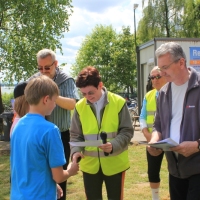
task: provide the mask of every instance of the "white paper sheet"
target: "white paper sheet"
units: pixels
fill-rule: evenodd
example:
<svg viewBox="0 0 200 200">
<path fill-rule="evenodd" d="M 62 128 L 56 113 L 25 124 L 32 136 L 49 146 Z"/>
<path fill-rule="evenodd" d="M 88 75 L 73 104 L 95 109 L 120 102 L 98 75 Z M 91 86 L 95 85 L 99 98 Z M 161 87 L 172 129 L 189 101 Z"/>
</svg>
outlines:
<svg viewBox="0 0 200 200">
<path fill-rule="evenodd" d="M 171 146 L 172 147 L 176 147 L 175 146 L 179 145 L 179 144 L 175 142 L 175 141 L 170 138 L 166 138 L 168 139 L 161 140 L 157 142 L 152 144 L 148 144 L 147 142 L 142 142 L 140 143 L 139 141 L 139 144 L 143 144 L 157 148 L 159 148 L 163 150 L 164 151 L 170 151 Z"/>
<path fill-rule="evenodd" d="M 101 145 L 102 143 L 103 145 L 102 140 L 95 140 L 93 141 L 79 142 L 69 142 L 71 146 L 78 146 L 83 147 L 88 146 L 97 147 Z"/>
</svg>

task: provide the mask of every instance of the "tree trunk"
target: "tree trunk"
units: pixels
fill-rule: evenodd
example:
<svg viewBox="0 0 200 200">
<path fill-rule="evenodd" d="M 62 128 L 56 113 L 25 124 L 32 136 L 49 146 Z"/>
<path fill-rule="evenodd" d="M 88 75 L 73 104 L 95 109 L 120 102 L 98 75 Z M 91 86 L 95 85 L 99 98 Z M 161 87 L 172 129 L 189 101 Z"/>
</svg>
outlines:
<svg viewBox="0 0 200 200">
<path fill-rule="evenodd" d="M 1 85 L 0 88 L 0 114 L 4 112 L 4 110 L 2 98 L 1 89 Z M 3 129 L 3 118 L 0 118 L 0 136 L 2 135 Z M 0 139 L 1 139 L 2 138 L 0 138 Z"/>
</svg>

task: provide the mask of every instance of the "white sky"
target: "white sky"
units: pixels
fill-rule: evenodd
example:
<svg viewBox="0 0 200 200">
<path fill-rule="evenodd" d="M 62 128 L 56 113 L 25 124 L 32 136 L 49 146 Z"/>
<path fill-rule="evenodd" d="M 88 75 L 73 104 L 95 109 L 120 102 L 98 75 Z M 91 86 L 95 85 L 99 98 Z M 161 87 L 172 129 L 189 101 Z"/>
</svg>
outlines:
<svg viewBox="0 0 200 200">
<path fill-rule="evenodd" d="M 135 12 L 136 24 L 136 29 L 138 23 L 142 16 L 142 0 L 130 0 L 132 1 L 126 0 L 72 0 L 72 5 L 74 6 L 72 15 L 70 18 L 70 23 L 69 32 L 64 33 L 64 37 L 61 41 L 63 50 L 63 55 L 57 53 L 57 57 L 59 64 L 66 63 L 68 64 L 63 70 L 70 74 L 70 69 L 71 65 L 75 62 L 76 55 L 79 48 L 86 35 L 90 35 L 92 31 L 96 25 L 105 25 L 107 26 L 112 25 L 113 29 L 117 31 L 117 32 L 121 32 L 123 26 L 130 26 L 132 34 L 134 31 L 134 19 L 133 4 L 139 4 L 139 5 Z"/>
</svg>

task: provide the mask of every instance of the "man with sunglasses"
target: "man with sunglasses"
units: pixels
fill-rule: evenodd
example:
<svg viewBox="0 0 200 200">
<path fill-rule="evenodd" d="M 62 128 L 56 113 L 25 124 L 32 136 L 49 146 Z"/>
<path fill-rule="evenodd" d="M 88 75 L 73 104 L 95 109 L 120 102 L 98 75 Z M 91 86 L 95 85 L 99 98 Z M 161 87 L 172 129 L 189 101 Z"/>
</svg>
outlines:
<svg viewBox="0 0 200 200">
<path fill-rule="evenodd" d="M 79 98 L 79 97 L 75 83 L 74 79 L 66 74 L 66 73 L 59 69 L 58 64 L 58 60 L 57 62 L 55 52 L 49 49 L 42 49 L 37 53 L 38 73 L 34 74 L 30 79 L 41 75 L 45 75 L 52 79 L 58 85 L 59 91 L 59 95 L 57 99 L 56 100 L 56 106 L 50 116 L 46 116 L 47 119 L 57 125 L 61 133 L 61 137 L 64 149 L 65 157 L 67 162 L 63 167 L 63 169 L 67 169 L 67 166 L 69 162 L 70 152 L 70 147 L 69 143 L 70 139 L 70 134 L 69 130 L 71 121 L 70 111 L 74 109 L 76 102 Z M 62 200 L 66 200 L 66 182 L 64 182 L 59 184 L 61 187 L 63 191 L 63 197 L 59 198 Z"/>
<path fill-rule="evenodd" d="M 161 45 L 156 51 L 157 62 L 159 67 L 160 74 L 165 77 L 168 82 L 160 91 L 157 101 L 157 106 L 152 136 L 150 143 L 153 143 L 163 139 L 170 138 L 174 140 L 178 145 L 165 152 L 168 164 L 169 176 L 169 182 L 170 200 L 200 200 L 200 74 L 195 70 L 193 68 L 187 67 L 185 54 L 181 46 L 174 42 L 169 42 Z M 148 150 L 152 155 L 157 156 L 162 153 L 162 150 L 151 147 L 148 147 Z"/>
<path fill-rule="evenodd" d="M 158 92 L 165 83 L 166 85 L 166 79 L 159 74 L 157 65 L 151 71 L 149 77 L 152 83 L 152 87 L 155 88 L 147 93 L 144 98 L 142 107 L 139 122 L 140 120 L 140 125 L 142 132 L 146 138 L 147 142 L 149 142 L 151 138 L 151 134 L 154 120 L 154 117 L 156 109 L 156 99 L 158 95 Z M 160 176 L 160 170 L 163 157 L 164 153 L 163 153 L 158 156 L 152 156 L 147 150 L 146 152 L 148 167 L 148 177 L 152 194 L 152 200 L 159 200 L 159 196 Z"/>
</svg>

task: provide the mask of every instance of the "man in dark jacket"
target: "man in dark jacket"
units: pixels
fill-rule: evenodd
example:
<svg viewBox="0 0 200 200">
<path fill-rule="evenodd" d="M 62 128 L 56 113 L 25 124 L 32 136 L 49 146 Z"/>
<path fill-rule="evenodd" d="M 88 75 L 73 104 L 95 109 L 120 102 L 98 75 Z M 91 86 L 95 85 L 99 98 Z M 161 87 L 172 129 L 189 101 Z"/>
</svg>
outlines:
<svg viewBox="0 0 200 200">
<path fill-rule="evenodd" d="M 168 82 L 161 90 L 157 102 L 157 108 L 153 132 L 150 143 L 153 143 L 163 139 L 170 138 L 179 144 L 179 145 L 170 149 L 172 151 L 167 151 L 165 152 L 168 163 L 169 177 L 169 187 L 171 200 L 200 200 L 200 122 L 199 124 L 200 116 L 200 75 L 194 69 L 186 67 L 186 57 L 182 48 L 178 43 L 170 42 L 161 45 L 156 51 L 157 63 L 161 76 L 164 76 Z M 152 147 L 147 147 L 150 154 L 155 156 L 159 155 L 162 151 Z"/>
</svg>

